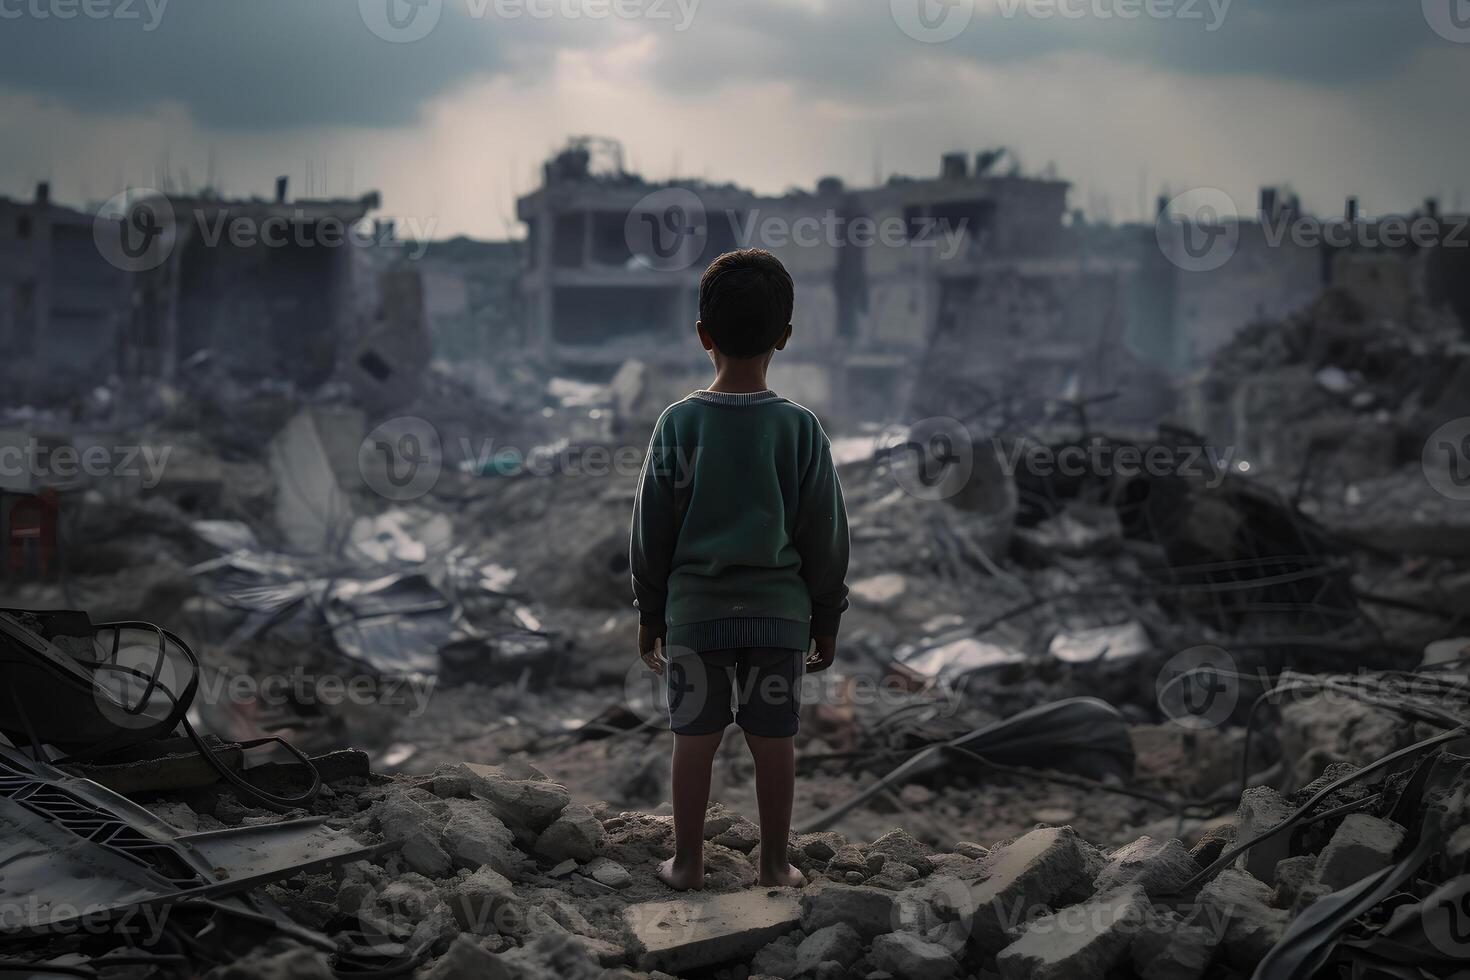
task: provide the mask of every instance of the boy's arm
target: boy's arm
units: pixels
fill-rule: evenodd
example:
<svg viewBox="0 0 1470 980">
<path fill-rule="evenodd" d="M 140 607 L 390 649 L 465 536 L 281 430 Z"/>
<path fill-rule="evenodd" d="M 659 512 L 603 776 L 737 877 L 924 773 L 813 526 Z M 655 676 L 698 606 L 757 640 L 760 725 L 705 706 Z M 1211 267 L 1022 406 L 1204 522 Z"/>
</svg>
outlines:
<svg viewBox="0 0 1470 980">
<path fill-rule="evenodd" d="M 639 610 L 640 628 L 655 638 L 665 634 L 665 607 L 668 580 L 676 540 L 676 515 L 673 488 L 673 447 L 668 443 L 664 422 L 661 418 L 653 433 L 641 475 L 633 513 L 630 554 L 631 575 L 636 606 Z"/>
<path fill-rule="evenodd" d="M 806 582 L 812 603 L 811 631 L 814 638 L 836 638 L 842 613 L 848 608 L 848 589 L 845 583 L 849 557 L 849 532 L 844 500 L 826 436 L 818 429 L 815 436 L 818 442 L 803 480 L 793 543 L 801 557 L 801 576 Z"/>
</svg>

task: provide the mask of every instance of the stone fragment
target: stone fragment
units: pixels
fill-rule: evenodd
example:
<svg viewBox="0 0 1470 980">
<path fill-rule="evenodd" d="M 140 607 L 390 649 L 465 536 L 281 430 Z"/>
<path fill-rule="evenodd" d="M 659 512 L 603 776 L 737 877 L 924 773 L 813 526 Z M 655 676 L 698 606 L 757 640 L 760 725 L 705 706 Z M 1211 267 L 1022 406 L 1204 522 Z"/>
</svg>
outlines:
<svg viewBox="0 0 1470 980">
<path fill-rule="evenodd" d="M 871 959 L 878 968 L 898 980 L 948 980 L 958 973 L 958 964 L 945 947 L 924 940 L 910 933 L 897 932 L 879 936 L 872 942 Z"/>
<path fill-rule="evenodd" d="M 1150 897 L 1177 893 L 1200 869 L 1181 842 L 1176 839 L 1158 841 L 1148 837 L 1143 837 L 1115 850 L 1108 858 L 1108 862 L 1093 883 L 1099 892 L 1107 892 L 1124 885 L 1135 883 L 1141 884 Z"/>
<path fill-rule="evenodd" d="M 1392 822 L 1363 813 L 1353 813 L 1344 818 L 1341 824 L 1319 856 L 1315 868 L 1315 880 L 1332 891 L 1339 890 L 1389 866 L 1405 837 L 1405 829 Z"/>
<path fill-rule="evenodd" d="M 895 917 L 895 894 L 889 891 L 872 887 L 824 881 L 807 886 L 801 893 L 802 927 L 809 933 L 840 923 L 846 923 L 866 940 L 894 930 L 897 924 Z"/>
<path fill-rule="evenodd" d="M 844 922 L 824 927 L 810 934 L 796 949 L 795 972 L 799 974 L 813 971 L 824 962 L 835 961 L 844 966 L 848 966 L 858 958 L 862 949 L 862 939 L 853 927 Z"/>
<path fill-rule="evenodd" d="M 1221 953 L 1226 962 L 1237 969 L 1249 973 L 1266 953 L 1280 940 L 1288 919 L 1286 911 L 1270 907 L 1271 888 L 1242 871 L 1228 869 L 1202 888 L 1196 903 L 1211 915 L 1201 922 L 1211 921 L 1225 924 L 1221 942 Z"/>
<path fill-rule="evenodd" d="M 1255 838 L 1258 834 L 1278 826 L 1290 817 L 1294 809 L 1276 790 L 1266 786 L 1250 787 L 1242 794 L 1237 812 L 1236 829 L 1237 839 L 1242 842 Z M 1273 884 L 1276 864 L 1291 856 L 1289 831 L 1285 831 L 1255 845 L 1236 859 L 1236 868 L 1267 884 Z"/>
<path fill-rule="evenodd" d="M 602 884 L 618 889 L 628 888 L 632 883 L 632 876 L 621 864 L 604 857 L 599 857 L 590 862 L 584 870 L 592 878 Z"/>
<path fill-rule="evenodd" d="M 643 903 L 625 909 L 624 922 L 638 950 L 637 965 L 641 970 L 660 970 L 676 975 L 725 963 L 744 963 L 778 936 L 799 926 L 802 908 L 794 891 L 786 889 L 763 889 L 716 895 L 695 895 L 670 901 Z"/>
<path fill-rule="evenodd" d="M 1091 883 L 1099 868 L 1089 846 L 1070 827 L 1037 829 L 992 852 L 982 867 L 983 878 L 974 885 L 971 892 L 975 918 L 972 942 L 982 953 L 995 954 L 1009 944 L 1008 928 L 1013 924 L 1026 921 L 1043 910 L 1083 900 L 1092 893 Z"/>
<path fill-rule="evenodd" d="M 606 839 L 604 828 L 587 807 L 580 804 L 569 804 L 564 808 L 559 817 L 542 832 L 535 842 L 535 852 L 554 861 L 574 860 L 578 862 L 588 862 L 595 857 Z"/>
<path fill-rule="evenodd" d="M 1137 933 L 1150 914 L 1147 894 L 1141 884 L 1135 882 L 1077 905 L 1037 918 L 1021 928 L 1017 939 L 996 955 L 996 966 L 1002 980 L 1071 980 L 1084 977 L 1105 977 L 1126 956 Z"/>
</svg>

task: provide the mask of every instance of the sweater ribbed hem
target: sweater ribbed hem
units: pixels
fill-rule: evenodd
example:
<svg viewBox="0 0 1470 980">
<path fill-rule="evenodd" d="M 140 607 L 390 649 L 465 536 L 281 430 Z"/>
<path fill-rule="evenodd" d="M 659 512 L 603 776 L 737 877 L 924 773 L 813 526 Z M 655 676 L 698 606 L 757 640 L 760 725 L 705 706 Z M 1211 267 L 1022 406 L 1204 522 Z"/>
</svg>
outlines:
<svg viewBox="0 0 1470 980">
<path fill-rule="evenodd" d="M 705 390 L 699 390 L 690 394 L 688 398 L 708 403 L 736 407 L 764 404 L 769 402 L 781 400 L 781 396 L 775 392 L 768 389 L 757 392 L 734 393 Z"/>
<path fill-rule="evenodd" d="M 810 644 L 810 626 L 808 622 L 775 618 L 759 618 L 750 617 L 713 620 L 670 627 L 665 642 L 668 647 L 681 647 L 698 652 L 713 650 L 754 647 L 807 650 Z"/>
</svg>

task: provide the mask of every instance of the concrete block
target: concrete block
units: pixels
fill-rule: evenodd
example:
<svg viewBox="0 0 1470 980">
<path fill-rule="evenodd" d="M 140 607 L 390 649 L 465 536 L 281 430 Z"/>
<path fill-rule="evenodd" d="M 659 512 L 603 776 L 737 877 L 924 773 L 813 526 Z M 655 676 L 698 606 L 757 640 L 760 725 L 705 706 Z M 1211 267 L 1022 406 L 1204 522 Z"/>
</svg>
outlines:
<svg viewBox="0 0 1470 980">
<path fill-rule="evenodd" d="M 731 962 L 748 963 L 751 957 L 777 937 L 799 926 L 802 910 L 795 891 L 787 889 L 766 889 L 717 895 L 691 896 L 671 901 L 643 903 L 629 907 L 624 912 L 624 923 L 638 950 L 638 967 L 644 971 L 657 970 L 677 974 Z"/>
<path fill-rule="evenodd" d="M 1020 929 L 1017 939 L 996 955 L 996 966 L 1002 980 L 1073 980 L 1077 978 L 1106 976 L 1127 954 L 1135 936 L 1150 914 L 1147 894 L 1141 884 L 1135 883 L 1082 903 L 1036 919 Z"/>
</svg>

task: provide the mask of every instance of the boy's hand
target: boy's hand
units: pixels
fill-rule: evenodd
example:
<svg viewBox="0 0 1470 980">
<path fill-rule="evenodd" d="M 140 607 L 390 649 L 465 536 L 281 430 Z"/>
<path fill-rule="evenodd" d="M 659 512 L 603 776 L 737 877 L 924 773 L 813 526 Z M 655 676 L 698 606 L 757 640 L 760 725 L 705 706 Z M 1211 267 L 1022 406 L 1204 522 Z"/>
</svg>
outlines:
<svg viewBox="0 0 1470 980">
<path fill-rule="evenodd" d="M 649 669 L 660 675 L 664 672 L 665 660 L 663 650 L 664 638 L 653 634 L 647 626 L 639 625 L 638 642 L 639 655 Z"/>
<path fill-rule="evenodd" d="M 833 664 L 837 651 L 837 641 L 835 636 L 813 637 L 814 649 L 808 656 L 806 662 L 806 669 L 808 673 L 816 673 L 827 669 Z"/>
</svg>

